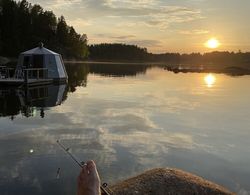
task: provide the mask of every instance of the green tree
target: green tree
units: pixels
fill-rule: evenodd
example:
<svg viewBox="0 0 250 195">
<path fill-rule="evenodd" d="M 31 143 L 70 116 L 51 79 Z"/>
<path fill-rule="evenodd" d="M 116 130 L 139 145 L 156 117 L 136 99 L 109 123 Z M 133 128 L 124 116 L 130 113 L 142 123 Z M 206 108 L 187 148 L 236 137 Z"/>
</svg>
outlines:
<svg viewBox="0 0 250 195">
<path fill-rule="evenodd" d="M 0 55 L 12 57 L 13 56 L 17 56 L 20 52 L 35 46 L 40 42 L 44 42 L 46 46 L 60 53 L 64 54 L 65 57 L 70 58 L 82 58 L 86 57 L 88 53 L 87 49 L 87 42 L 81 38 L 81 35 L 76 32 L 73 27 L 68 26 L 64 17 L 62 15 L 58 20 L 52 11 L 44 11 L 42 7 L 38 4 L 33 5 L 24 0 L 17 2 L 13 0 L 0 0 Z"/>
</svg>

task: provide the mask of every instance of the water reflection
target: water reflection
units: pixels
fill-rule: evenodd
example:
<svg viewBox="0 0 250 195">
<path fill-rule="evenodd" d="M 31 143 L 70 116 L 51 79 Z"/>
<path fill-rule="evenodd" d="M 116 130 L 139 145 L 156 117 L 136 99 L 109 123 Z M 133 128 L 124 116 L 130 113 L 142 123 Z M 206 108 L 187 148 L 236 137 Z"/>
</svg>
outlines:
<svg viewBox="0 0 250 195">
<path fill-rule="evenodd" d="M 43 118 L 45 117 L 45 109 L 60 105 L 66 98 L 66 85 L 50 85 L 31 87 L 9 88 L 5 87 L 0 88 L 0 116 L 4 117 L 9 116 L 14 120 L 14 116 L 20 114 L 26 117 L 31 117 L 36 115 L 38 110 L 39 114 L 40 112 L 40 117 Z"/>
<path fill-rule="evenodd" d="M 204 80 L 208 88 L 209 86 L 209 88 L 213 87 L 216 82 L 216 78 L 213 74 L 209 73 L 211 74 L 207 74 L 204 78 Z"/>
<path fill-rule="evenodd" d="M 16 194 L 20 192 L 24 194 L 75 194 L 76 178 L 79 170 L 57 145 L 56 140 L 61 140 L 65 146 L 70 147 L 74 155 L 80 160 L 94 159 L 97 163 L 103 181 L 110 183 L 132 176 L 147 169 L 155 167 L 176 167 L 196 174 L 225 186 L 236 192 L 250 192 L 249 178 L 250 174 L 249 164 L 250 160 L 249 129 L 250 124 L 249 120 L 250 110 L 249 104 L 250 92 L 246 83 L 250 82 L 250 77 L 233 78 L 220 74 L 212 74 L 218 81 L 223 79 L 223 86 L 218 86 L 209 79 L 207 83 L 203 79 L 208 75 L 195 73 L 188 74 L 174 74 L 159 67 L 155 68 L 138 65 L 126 65 L 68 64 L 69 81 L 68 86 L 48 86 L 44 88 L 16 89 L 2 89 L 1 94 L 0 110 L 1 116 L 10 116 L 17 115 L 14 121 L 10 121 L 8 118 L 0 117 L 0 194 Z M 207 89 L 204 89 L 204 83 L 214 85 L 214 93 L 206 93 Z M 61 170 L 60 179 L 56 179 L 58 166 Z M 28 118 L 21 116 L 34 116 Z"/>
<path fill-rule="evenodd" d="M 90 67 L 88 65 L 70 64 L 66 64 L 66 68 L 68 76 L 68 91 L 70 92 L 74 92 L 76 91 L 76 87 L 81 86 L 86 87 L 87 85 L 87 77 L 90 71 Z"/>
<path fill-rule="evenodd" d="M 104 76 L 120 77 L 131 76 L 135 76 L 139 74 L 145 74 L 147 69 L 151 68 L 152 66 L 153 65 L 137 64 L 133 64 L 129 65 L 123 64 L 91 64 L 90 67 L 90 73 L 97 74 Z"/>
<path fill-rule="evenodd" d="M 66 68 L 68 73 L 69 79 L 68 85 L 62 86 L 53 86 L 36 88 L 27 90 L 23 88 L 21 89 L 7 88 L 0 87 L 0 117 L 9 116 L 12 120 L 17 115 L 21 113 L 22 115 L 27 117 L 39 115 L 44 118 L 46 110 L 49 107 L 55 106 L 67 99 L 67 93 L 72 93 L 77 91 L 77 87 L 87 87 L 88 83 L 88 75 L 99 75 L 105 77 L 135 77 L 139 75 L 144 75 L 153 68 L 158 68 L 162 70 L 172 71 L 176 73 L 180 72 L 187 73 L 191 72 L 193 73 L 197 71 L 196 69 L 182 69 L 172 69 L 165 65 L 160 65 L 132 64 L 128 65 L 124 64 L 93 64 L 89 64 L 67 63 Z M 206 86 L 210 88 L 214 86 L 216 82 L 215 74 L 209 73 L 203 78 Z M 58 104 L 55 101 L 58 95 L 57 93 L 59 93 L 63 96 L 61 101 L 60 99 Z M 42 98 L 54 102 L 50 105 L 42 100 Z M 181 105 L 186 101 L 182 101 L 175 105 Z M 199 69 L 198 72 L 202 72 L 202 69 Z M 156 77 L 160 77 L 157 74 Z M 102 79 L 100 76 L 100 82 Z M 201 91 L 199 88 L 199 94 Z M 52 93 L 53 90 L 56 93 Z M 27 96 L 29 93 L 30 97 Z"/>
<path fill-rule="evenodd" d="M 28 88 L 23 87 L 21 88 L 11 88 L 0 86 L 0 117 L 5 117 L 9 116 L 13 120 L 15 117 L 15 115 L 22 114 L 23 116 L 30 117 L 35 116 L 39 113 L 40 117 L 43 118 L 45 117 L 45 110 L 51 107 L 59 105 L 67 98 L 67 92 L 75 92 L 77 87 L 87 87 L 87 82 L 88 74 L 94 74 L 103 76 L 116 77 L 135 76 L 139 74 L 145 74 L 147 69 L 153 67 L 149 65 L 135 64 L 128 66 L 121 64 L 66 64 L 66 67 L 68 75 L 68 81 L 69 81 L 67 85 L 56 85 L 44 86 Z"/>
</svg>

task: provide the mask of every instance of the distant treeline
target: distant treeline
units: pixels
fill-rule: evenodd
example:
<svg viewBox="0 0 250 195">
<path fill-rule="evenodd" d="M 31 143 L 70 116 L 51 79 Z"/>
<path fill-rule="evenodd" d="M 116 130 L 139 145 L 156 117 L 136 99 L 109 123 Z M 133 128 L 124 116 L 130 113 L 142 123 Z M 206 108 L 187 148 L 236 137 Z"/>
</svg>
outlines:
<svg viewBox="0 0 250 195">
<path fill-rule="evenodd" d="M 116 60 L 129 60 L 134 61 L 132 60 L 140 61 L 147 60 L 149 55 L 146 48 L 141 48 L 135 45 L 131 45 L 119 44 L 114 43 L 114 44 L 103 43 L 101 44 L 91 45 L 89 46 L 89 50 L 90 56 L 89 54 L 89 59 L 98 60 L 111 60 L 109 61 Z"/>
<path fill-rule="evenodd" d="M 36 47 L 39 42 L 43 42 L 45 46 L 49 48 L 62 54 L 66 58 L 74 58 L 81 59 L 85 58 L 88 54 L 87 41 L 87 37 L 85 34 L 81 35 L 76 32 L 72 26 L 68 26 L 63 16 L 57 18 L 52 11 L 44 11 L 40 5 L 32 5 L 25 0 L 17 2 L 13 0 L 0 0 L 0 56 L 15 57 L 22 51 Z"/>
<path fill-rule="evenodd" d="M 147 49 L 132 45 L 118 44 L 97 44 L 95 45 L 89 45 L 89 53 L 90 51 L 89 60 L 110 61 L 117 60 L 124 61 L 128 61 L 132 60 L 136 61 L 155 62 L 160 62 L 178 64 L 184 63 L 187 64 L 225 64 L 230 65 L 235 64 L 235 65 L 239 64 L 250 65 L 250 52 L 244 53 L 240 51 L 236 52 L 219 52 L 217 51 L 203 54 L 199 53 L 183 54 L 177 53 L 173 53 L 155 54 L 147 52 Z"/>
</svg>

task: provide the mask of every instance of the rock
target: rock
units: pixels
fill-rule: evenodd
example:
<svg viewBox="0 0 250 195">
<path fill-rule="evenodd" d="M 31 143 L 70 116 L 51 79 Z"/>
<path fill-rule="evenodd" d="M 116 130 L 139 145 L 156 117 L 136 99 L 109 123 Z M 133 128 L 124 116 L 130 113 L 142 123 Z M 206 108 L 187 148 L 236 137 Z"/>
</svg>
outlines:
<svg viewBox="0 0 250 195">
<path fill-rule="evenodd" d="M 203 178 L 197 176 L 177 169 L 161 168 L 150 170 L 138 176 L 129 179 L 114 185 L 109 188 L 113 191 L 112 195 L 135 195 L 133 194 L 140 195 L 209 195 L 228 195 L 235 194 L 228 190 L 218 185 L 203 179 Z"/>
</svg>

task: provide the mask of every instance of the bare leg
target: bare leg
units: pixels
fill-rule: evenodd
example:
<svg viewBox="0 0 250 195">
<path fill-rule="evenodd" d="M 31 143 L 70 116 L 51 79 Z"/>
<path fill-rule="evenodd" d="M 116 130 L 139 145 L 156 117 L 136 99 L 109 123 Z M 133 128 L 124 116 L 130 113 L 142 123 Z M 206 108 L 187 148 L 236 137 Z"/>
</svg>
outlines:
<svg viewBox="0 0 250 195">
<path fill-rule="evenodd" d="M 78 177 L 77 195 L 101 195 L 100 188 L 100 180 L 99 175 L 96 168 L 94 161 L 88 161 L 86 165 L 84 165 Z"/>
</svg>

